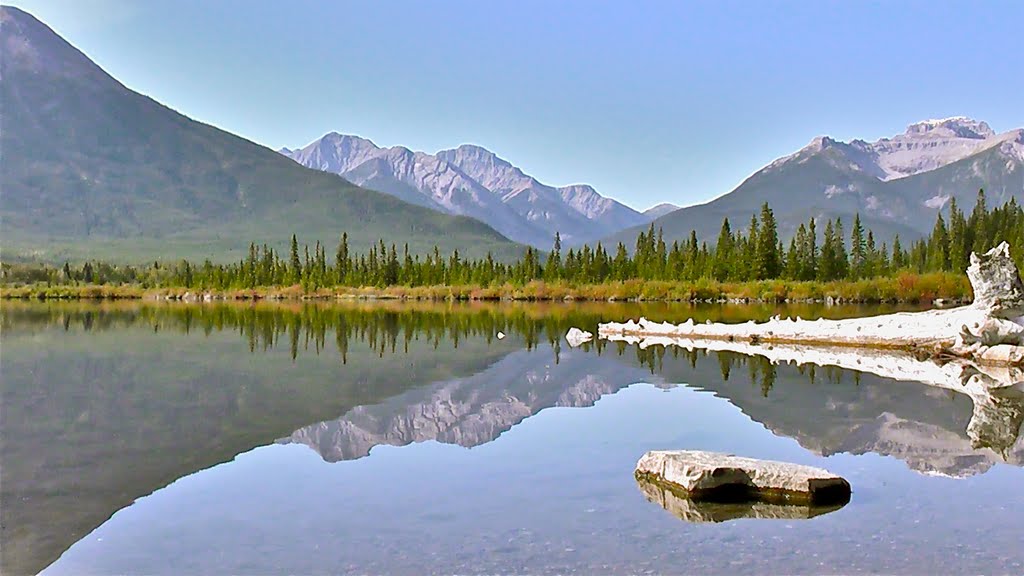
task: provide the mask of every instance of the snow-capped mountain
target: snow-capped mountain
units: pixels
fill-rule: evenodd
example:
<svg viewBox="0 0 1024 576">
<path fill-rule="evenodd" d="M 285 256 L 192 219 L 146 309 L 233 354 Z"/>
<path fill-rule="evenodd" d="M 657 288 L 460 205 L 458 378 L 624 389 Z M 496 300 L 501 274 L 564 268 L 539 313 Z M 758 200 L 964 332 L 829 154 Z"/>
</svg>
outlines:
<svg viewBox="0 0 1024 576">
<path fill-rule="evenodd" d="M 811 217 L 852 219 L 855 214 L 884 241 L 899 233 L 904 241 L 928 233 L 934 225 L 937 212 L 946 208 L 954 197 L 964 210 L 970 210 L 979 189 L 984 189 L 991 205 L 1000 205 L 1012 197 L 1024 202 L 1024 128 L 996 133 L 987 123 L 960 116 L 912 123 L 902 134 L 872 142 L 857 139 L 847 143 L 827 136 L 816 137 L 804 148 L 778 159 L 752 175 L 732 191 L 705 204 L 687 207 L 654 219 L 655 226 L 663 228 L 666 240 L 686 239 L 693 230 L 703 240 L 714 242 L 723 218 L 729 218 L 734 229 L 744 226 L 765 200 L 771 204 L 783 239 L 793 233 L 798 225 Z M 605 243 L 625 242 L 629 246 L 639 230 L 633 227 L 612 236 Z"/>
<path fill-rule="evenodd" d="M 464 145 L 432 155 L 399 146 L 383 148 L 364 138 L 332 132 L 301 149 L 282 148 L 280 152 L 305 166 L 338 174 L 359 185 L 388 193 L 410 202 L 450 213 L 469 216 L 483 221 L 514 240 L 543 248 L 550 248 L 555 232 L 559 232 L 567 245 L 596 239 L 619 230 L 647 222 L 650 218 L 614 200 L 602 196 L 589 185 L 574 185 L 557 188 L 542 183 L 487 149 L 472 145 Z"/>
<path fill-rule="evenodd" d="M 816 153 L 829 146 L 838 147 L 857 168 L 883 181 L 893 180 L 937 169 L 991 148 L 1003 146 L 1008 155 L 1024 160 L 1024 147 L 1021 128 L 997 135 L 987 123 L 961 116 L 942 119 L 927 120 L 911 124 L 904 133 L 890 138 L 883 138 L 871 143 L 861 140 L 846 143 L 824 136 L 815 138 L 808 146 L 794 154 L 775 161 L 771 166 L 776 168 Z"/>
</svg>

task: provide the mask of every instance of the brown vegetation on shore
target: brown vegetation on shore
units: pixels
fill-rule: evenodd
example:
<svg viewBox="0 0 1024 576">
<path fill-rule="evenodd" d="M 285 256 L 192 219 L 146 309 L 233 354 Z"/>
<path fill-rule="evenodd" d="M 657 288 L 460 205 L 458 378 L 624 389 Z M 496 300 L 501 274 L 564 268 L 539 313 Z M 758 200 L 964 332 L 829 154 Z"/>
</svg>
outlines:
<svg viewBox="0 0 1024 576">
<path fill-rule="evenodd" d="M 937 299 L 964 303 L 971 299 L 971 286 L 963 274 L 939 273 L 914 274 L 909 272 L 890 277 L 825 282 L 782 280 L 750 281 L 746 282 L 634 280 L 605 282 L 598 284 L 576 285 L 560 281 L 555 282 L 533 281 L 524 285 L 504 284 L 495 286 L 463 285 L 452 286 L 342 287 L 304 291 L 300 285 L 200 292 L 183 288 L 162 288 L 146 289 L 136 285 L 71 285 L 49 286 L 42 284 L 0 287 L 0 297 L 7 299 L 85 299 L 284 300 L 332 299 L 351 298 L 419 300 L 511 300 L 534 301 L 584 300 L 593 301 L 655 301 L 810 302 L 815 301 L 868 303 L 891 302 L 931 302 Z"/>
</svg>

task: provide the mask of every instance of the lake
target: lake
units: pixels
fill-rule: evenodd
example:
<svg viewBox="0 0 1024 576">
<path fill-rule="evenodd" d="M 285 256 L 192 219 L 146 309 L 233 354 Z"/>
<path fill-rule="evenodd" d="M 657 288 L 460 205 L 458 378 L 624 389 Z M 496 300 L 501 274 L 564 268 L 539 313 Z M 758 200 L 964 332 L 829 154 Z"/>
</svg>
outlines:
<svg viewBox="0 0 1024 576">
<path fill-rule="evenodd" d="M 34 304 L 2 303 L 2 438 L 0 480 L 3 574 L 89 575 L 150 574 L 753 573 L 1024 573 L 1024 443 L 1020 433 L 1024 399 L 1010 396 L 988 405 L 1006 425 L 979 435 L 975 400 L 964 394 L 914 382 L 900 382 L 837 368 L 772 364 L 758 357 L 596 341 L 571 349 L 562 337 L 572 325 L 595 331 L 597 322 L 639 317 L 681 321 L 765 319 L 774 314 L 843 317 L 893 311 L 885 307 L 731 306 L 603 303 L 571 304 L 425 304 L 395 302 L 332 304 Z M 706 449 L 821 466 L 849 479 L 854 497 L 839 510 L 767 520 L 748 510 L 710 508 L 683 520 L 632 477 L 636 461 L 647 449 Z"/>
</svg>

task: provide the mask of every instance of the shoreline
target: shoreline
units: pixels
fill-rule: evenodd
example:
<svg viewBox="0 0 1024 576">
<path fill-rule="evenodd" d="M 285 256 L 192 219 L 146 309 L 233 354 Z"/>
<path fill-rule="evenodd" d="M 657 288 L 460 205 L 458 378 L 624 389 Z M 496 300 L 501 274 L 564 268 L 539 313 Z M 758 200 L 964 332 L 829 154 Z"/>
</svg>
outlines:
<svg viewBox="0 0 1024 576">
<path fill-rule="evenodd" d="M 316 300 L 516 301 L 537 302 L 573 301 L 718 303 L 723 304 L 780 303 L 859 304 L 913 304 L 958 305 L 971 303 L 973 297 L 967 276 L 935 273 L 930 274 L 909 274 L 852 281 L 838 281 L 823 283 L 779 280 L 750 282 L 722 282 L 620 281 L 594 285 L 535 282 L 520 286 L 510 284 L 487 287 L 476 285 L 447 286 L 335 287 L 306 291 L 300 285 L 221 290 L 179 287 L 145 288 L 135 285 L 56 285 L 0 286 L 0 300 L 174 300 L 190 302 L 233 300 L 301 301 Z"/>
</svg>

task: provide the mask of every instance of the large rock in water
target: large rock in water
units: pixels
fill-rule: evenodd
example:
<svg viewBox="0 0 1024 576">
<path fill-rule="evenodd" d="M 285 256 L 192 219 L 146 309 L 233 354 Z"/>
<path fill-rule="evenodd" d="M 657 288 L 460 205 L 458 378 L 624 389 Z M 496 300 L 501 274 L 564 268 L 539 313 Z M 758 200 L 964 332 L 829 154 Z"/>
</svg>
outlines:
<svg viewBox="0 0 1024 576">
<path fill-rule="evenodd" d="M 666 484 L 677 492 L 695 500 L 740 501 L 756 500 L 780 503 L 821 505 L 849 501 L 851 490 L 849 483 L 844 479 L 820 468 L 774 461 L 760 460 L 712 452 L 679 450 L 675 451 L 650 451 L 637 462 L 635 473 L 638 480 Z"/>
<path fill-rule="evenodd" d="M 1021 280 L 1017 267 L 1010 256 L 1008 243 L 1002 242 L 996 247 L 981 255 L 972 252 L 970 258 L 971 264 L 966 271 L 974 292 L 974 306 L 988 311 L 990 316 L 1001 318 L 1017 318 L 1024 314 L 1024 284 Z"/>
</svg>

